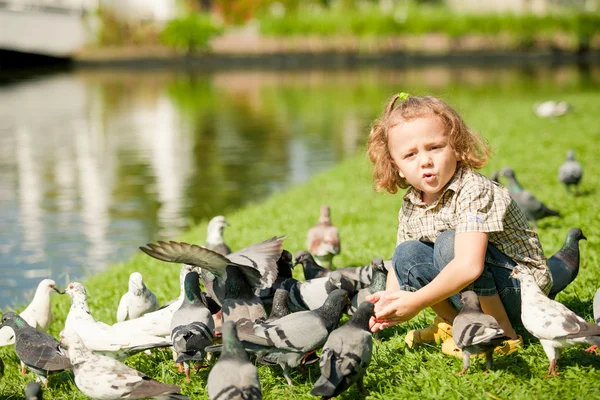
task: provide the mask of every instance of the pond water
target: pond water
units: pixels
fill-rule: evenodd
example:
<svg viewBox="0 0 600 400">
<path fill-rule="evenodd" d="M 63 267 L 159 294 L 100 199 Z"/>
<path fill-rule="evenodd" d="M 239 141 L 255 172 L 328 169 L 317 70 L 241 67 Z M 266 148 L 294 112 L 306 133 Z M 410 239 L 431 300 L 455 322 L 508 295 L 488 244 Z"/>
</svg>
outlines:
<svg viewBox="0 0 600 400">
<path fill-rule="evenodd" d="M 60 284 L 104 270 L 111 262 L 127 260 L 141 245 L 153 240 L 174 239 L 192 223 L 237 209 L 249 202 L 259 201 L 274 192 L 307 181 L 312 175 L 363 149 L 370 123 L 393 92 L 407 89 L 433 94 L 488 92 L 508 87 L 526 91 L 545 90 L 552 85 L 585 86 L 599 81 L 597 68 L 568 66 L 531 68 L 449 68 L 435 66 L 398 69 L 368 69 L 337 71 L 233 71 L 198 74 L 193 72 L 144 70 L 78 70 L 4 82 L 0 87 L 0 308 L 26 302 L 39 281 L 50 276 Z"/>
</svg>

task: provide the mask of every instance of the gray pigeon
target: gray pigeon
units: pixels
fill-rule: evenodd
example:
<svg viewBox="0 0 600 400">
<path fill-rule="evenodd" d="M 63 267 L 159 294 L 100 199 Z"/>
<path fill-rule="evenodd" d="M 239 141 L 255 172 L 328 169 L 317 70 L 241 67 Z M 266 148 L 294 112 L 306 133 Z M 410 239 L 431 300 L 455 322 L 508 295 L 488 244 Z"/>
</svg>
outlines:
<svg viewBox="0 0 600 400">
<path fill-rule="evenodd" d="M 319 265 L 328 264 L 330 269 L 332 266 L 332 261 L 334 256 L 339 254 L 341 250 L 340 236 L 337 228 L 331 223 L 330 214 L 330 207 L 327 205 L 321 205 L 320 216 L 317 224 L 310 228 L 307 235 L 307 246 L 308 250 L 315 258 Z"/>
<path fill-rule="evenodd" d="M 223 235 L 224 228 L 230 225 L 223 216 L 217 216 L 212 218 L 208 225 L 207 230 L 207 238 L 204 247 L 225 256 L 231 253 L 229 246 L 224 242 Z"/>
<path fill-rule="evenodd" d="M 271 365 L 280 365 L 283 369 L 284 376 L 288 384 L 293 385 L 289 373 L 290 369 L 299 366 L 306 357 L 321 347 L 325 342 L 330 332 L 337 327 L 344 309 L 348 304 L 348 293 L 344 290 L 338 289 L 330 293 L 322 307 L 315 310 L 293 313 L 275 321 L 268 323 L 253 324 L 249 323 L 238 326 L 238 335 L 246 351 L 256 353 L 258 359 L 261 363 Z M 220 351 L 221 345 L 208 347 L 206 351 Z"/>
<path fill-rule="evenodd" d="M 570 187 L 574 186 L 575 191 L 575 195 L 579 195 L 579 184 L 582 178 L 583 173 L 583 169 L 580 163 L 575 160 L 575 155 L 573 150 L 569 150 L 567 153 L 567 160 L 560 166 L 559 171 L 559 180 L 565 185 L 567 192 L 570 192 Z"/>
<path fill-rule="evenodd" d="M 553 284 L 548 297 L 552 299 L 577 277 L 580 264 L 580 259 L 579 240 L 587 240 L 580 228 L 572 228 L 567 233 L 566 239 L 562 247 L 553 256 L 548 259 L 548 265 L 552 276 Z"/>
<path fill-rule="evenodd" d="M 223 328 L 223 344 L 222 353 L 219 359 L 210 372 L 208 376 L 207 389 L 210 400 L 231 400 L 235 399 L 258 400 L 262 399 L 262 394 L 257 371 L 255 366 L 249 361 L 245 350 L 238 338 L 235 324 L 229 321 L 224 323 Z"/>
<path fill-rule="evenodd" d="M 275 293 L 273 300 L 272 308 L 269 316 L 265 322 L 271 322 L 276 320 L 282 318 L 291 313 L 288 306 L 289 292 L 282 288 L 278 288 Z"/>
<path fill-rule="evenodd" d="M 222 308 L 223 322 L 230 321 L 237 323 L 243 320 L 258 321 L 262 321 L 266 320 L 267 316 L 265 309 L 259 297 L 254 294 L 252 289 L 239 268 L 234 266 L 227 266 L 226 292 L 225 297 L 222 302 Z"/>
<path fill-rule="evenodd" d="M 372 280 L 374 264 L 373 266 L 373 259 L 368 265 L 357 267 L 347 267 L 335 269 L 353 282 L 356 290 L 364 289 L 370 285 Z"/>
<path fill-rule="evenodd" d="M 280 257 L 277 261 L 277 267 L 278 273 L 277 278 L 272 286 L 254 292 L 259 296 L 265 307 L 270 307 L 273 301 L 273 297 L 275 293 L 276 289 L 280 288 L 283 281 L 289 278 L 293 278 L 293 269 L 294 267 L 292 254 L 287 250 L 283 249 Z"/>
<path fill-rule="evenodd" d="M 505 168 L 500 172 L 503 176 L 507 177 L 509 181 L 508 188 L 510 195 L 524 214 L 528 221 L 532 223 L 534 227 L 537 227 L 537 221 L 544 218 L 551 216 L 561 217 L 561 214 L 557 211 L 550 209 L 540 201 L 534 197 L 532 193 L 524 189 L 517 180 L 513 170 L 510 168 Z"/>
<path fill-rule="evenodd" d="M 167 400 L 189 400 L 188 396 L 181 395 L 179 386 L 161 383 L 156 381 L 140 372 L 127 366 L 112 358 L 93 353 L 87 348 L 74 330 L 67 329 L 61 332 L 61 340 L 67 345 L 75 377 L 75 384 L 85 395 L 94 399 L 108 400 L 153 398 Z"/>
<path fill-rule="evenodd" d="M 186 275 L 184 283 L 185 293 L 184 300 L 181 306 L 173 315 L 171 322 L 171 340 L 173 344 L 173 349 L 177 354 L 176 363 L 183 363 L 186 380 L 190 381 L 189 361 L 193 360 L 200 361 L 204 360 L 204 348 L 212 344 L 215 328 L 214 322 L 210 310 L 208 309 L 206 301 L 200 290 L 199 283 L 199 276 L 197 272 L 193 271 Z"/>
<path fill-rule="evenodd" d="M 349 315 L 352 315 L 356 311 L 360 304 L 364 302 L 366 297 L 380 291 L 384 291 L 386 287 L 387 275 L 388 272 L 384 265 L 382 258 L 376 256 L 372 261 L 372 281 L 369 287 L 360 290 L 356 295 L 352 297 L 352 304 L 349 310 Z"/>
<path fill-rule="evenodd" d="M 463 364 L 463 368 L 457 375 L 461 375 L 465 374 L 470 365 L 470 355 L 484 353 L 486 357 L 486 372 L 493 367 L 493 354 L 494 348 L 510 338 L 504 335 L 504 331 L 500 327 L 495 318 L 490 315 L 483 313 L 476 293 L 472 291 L 464 291 L 461 296 L 463 307 L 454 320 L 452 330 L 453 337 L 458 348 L 462 350 Z"/>
<path fill-rule="evenodd" d="M 525 267 L 518 265 L 513 268 L 510 278 L 514 278 L 520 280 L 522 305 L 521 312 L 521 319 L 524 326 L 531 334 L 539 339 L 550 362 L 548 376 L 560 374 L 556 371 L 556 362 L 559 357 L 561 348 L 581 344 L 600 345 L 600 326 L 587 322 L 562 304 L 547 297 L 540 289 L 530 271 Z"/>
<path fill-rule="evenodd" d="M 294 278 L 290 278 L 284 281 L 281 287 L 289 292 L 289 307 L 292 312 L 311 310 L 315 310 L 323 305 L 328 295 L 334 290 L 340 288 L 348 291 L 350 298 L 355 292 L 353 284 L 338 271 L 334 271 L 327 277 L 317 278 L 305 281 L 298 281 Z"/>
<path fill-rule="evenodd" d="M 30 382 L 26 385 L 25 390 L 25 400 L 43 400 L 43 394 L 41 386 L 36 382 Z"/>
<path fill-rule="evenodd" d="M 225 283 L 227 276 L 227 266 L 237 266 L 244 275 L 249 285 L 254 289 L 262 289 L 272 286 L 277 277 L 277 261 L 280 257 L 282 252 L 282 243 L 286 236 L 281 237 L 274 237 L 225 256 L 199 246 L 180 242 L 164 242 L 160 241 L 156 244 L 149 244 L 145 247 L 140 247 L 141 250 L 152 257 L 166 262 L 181 263 L 201 269 L 200 274 L 208 294 L 221 305 L 225 295 Z"/>
<path fill-rule="evenodd" d="M 47 374 L 51 372 L 61 371 L 72 368 L 67 351 L 61 345 L 56 339 L 49 334 L 37 330 L 29 325 L 17 314 L 13 312 L 7 312 L 2 317 L 2 323 L 0 327 L 5 326 L 11 327 L 15 333 L 15 350 L 19 359 L 37 375 L 39 381 L 43 382 L 46 387 L 48 386 Z"/>
<path fill-rule="evenodd" d="M 138 272 L 134 272 L 129 276 L 128 288 L 128 292 L 121 297 L 117 312 L 117 321 L 121 322 L 126 320 L 135 319 L 143 315 L 158 310 L 158 301 L 154 293 L 149 290 L 144 283 L 142 275 Z"/>
<path fill-rule="evenodd" d="M 300 264 L 303 266 L 304 276 L 306 280 L 328 276 L 331 271 L 327 268 L 322 267 L 315 261 L 313 257 L 307 250 L 301 250 L 295 253 L 294 260 L 294 266 Z"/>
<path fill-rule="evenodd" d="M 321 375 L 314 385 L 311 394 L 315 396 L 321 396 L 325 399 L 337 396 L 347 389 L 355 382 L 361 394 L 367 395 L 364 388 L 363 379 L 372 356 L 372 337 L 369 327 L 370 318 L 374 316 L 374 303 L 364 302 L 359 307 L 357 311 L 347 323 L 332 332 L 324 345 L 320 361 Z"/>
</svg>

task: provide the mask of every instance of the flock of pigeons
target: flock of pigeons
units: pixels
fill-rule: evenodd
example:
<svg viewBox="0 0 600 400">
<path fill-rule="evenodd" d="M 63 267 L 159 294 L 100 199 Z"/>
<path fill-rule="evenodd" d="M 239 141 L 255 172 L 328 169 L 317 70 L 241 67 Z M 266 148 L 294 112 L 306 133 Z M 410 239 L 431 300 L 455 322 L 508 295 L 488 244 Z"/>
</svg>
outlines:
<svg viewBox="0 0 600 400">
<path fill-rule="evenodd" d="M 10 311 L 3 314 L 0 329 L 0 345 L 14 344 L 24 374 L 26 365 L 39 378 L 26 386 L 26 399 L 41 399 L 41 383 L 48 385 L 48 374 L 72 369 L 76 386 L 86 395 L 95 399 L 187 399 L 178 386 L 159 382 L 120 362 L 135 353 L 171 346 L 174 360 L 189 382 L 191 368 L 206 368 L 214 353 L 221 353 L 208 374 L 207 388 L 210 399 L 261 399 L 262 394 L 255 363 L 282 367 L 287 384 L 292 384 L 290 370 L 319 362 L 321 373 L 310 394 L 324 398 L 335 397 L 354 384 L 365 395 L 363 378 L 371 359 L 373 344 L 368 322 L 374 314 L 374 304 L 364 300 L 366 296 L 385 289 L 390 262 L 376 256 L 367 266 L 332 269 L 332 260 L 340 251 L 340 235 L 330 218 L 330 207 L 323 205 L 318 223 L 307 232 L 307 250 L 300 250 L 294 256 L 282 247 L 285 237 L 274 237 L 232 253 L 223 240 L 223 231 L 228 224 L 223 216 L 215 217 L 209 224 L 206 244 L 202 246 L 173 241 L 150 244 L 139 249 L 155 259 L 180 265 L 180 296 L 159 308 L 157 298 L 146 286 L 140 273 L 131 273 L 127 294 L 123 295 L 117 310 L 117 323 L 109 325 L 95 319 L 88 306 L 86 290 L 81 283 L 73 282 L 62 292 L 50 278 L 41 282 L 30 305 L 20 315 Z M 579 265 L 579 239 L 586 239 L 579 228 L 568 231 L 564 246 L 548 260 L 555 282 L 550 298 L 542 293 L 527 269 L 516 266 L 511 276 L 522 283 L 522 319 L 527 330 L 539 339 L 550 361 L 549 375 L 557 374 L 555 366 L 560 348 L 577 343 L 600 345 L 600 326 L 585 321 L 552 298 L 577 276 Z M 497 322 L 482 312 L 476 294 L 465 291 L 462 295 L 464 306 L 454 323 L 453 334 L 457 345 L 463 351 L 463 374 L 468 370 L 472 354 L 485 353 L 488 368 L 492 367 L 492 350 L 506 339 Z M 548 208 L 520 185 L 511 169 L 505 168 L 499 175 L 507 178 L 510 193 L 532 223 L 544 217 L 561 214 Z M 46 332 L 51 322 L 50 295 L 54 292 L 70 295 L 71 306 L 59 341 Z M 560 178 L 567 186 L 578 185 L 583 171 L 570 152 L 567 162 L 561 167 Z M 594 318 L 600 324 L 600 289 L 594 299 Z M 305 281 L 293 279 L 291 269 L 302 264 Z M 352 317 L 338 328 L 344 312 Z M 0 376 L 5 369 L 0 359 Z M 315 354 L 322 349 L 320 358 Z"/>
</svg>

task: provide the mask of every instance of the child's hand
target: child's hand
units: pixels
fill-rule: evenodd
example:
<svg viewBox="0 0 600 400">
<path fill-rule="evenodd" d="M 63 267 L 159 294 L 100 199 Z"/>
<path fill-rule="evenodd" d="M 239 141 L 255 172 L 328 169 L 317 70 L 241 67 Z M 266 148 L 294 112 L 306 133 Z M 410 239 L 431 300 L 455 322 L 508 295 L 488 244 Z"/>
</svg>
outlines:
<svg viewBox="0 0 600 400">
<path fill-rule="evenodd" d="M 388 292 L 382 291 L 366 297 L 366 300 L 375 303 L 375 317 L 370 319 L 370 327 L 371 331 L 375 332 L 397 324 L 401 322 L 408 321 L 421 311 L 421 308 L 416 301 L 415 293 L 407 291 L 402 291 Z"/>
</svg>

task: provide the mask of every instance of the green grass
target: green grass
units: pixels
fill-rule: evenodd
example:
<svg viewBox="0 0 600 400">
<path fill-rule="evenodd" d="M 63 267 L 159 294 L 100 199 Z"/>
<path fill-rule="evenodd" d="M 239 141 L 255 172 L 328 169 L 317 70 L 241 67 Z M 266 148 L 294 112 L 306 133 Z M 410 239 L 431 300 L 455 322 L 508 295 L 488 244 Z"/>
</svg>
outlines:
<svg viewBox="0 0 600 400">
<path fill-rule="evenodd" d="M 579 277 L 557 298 L 591 322 L 591 299 L 600 282 L 599 260 L 600 244 L 597 233 L 600 226 L 598 191 L 600 167 L 596 156 L 600 139 L 600 117 L 597 112 L 598 99 L 596 90 L 577 87 L 547 88 L 545 95 L 549 93 L 572 104 L 574 111 L 558 119 L 538 119 L 532 112 L 531 105 L 541 97 L 539 92 L 506 88 L 489 91 L 446 89 L 438 94 L 457 107 L 469 124 L 487 138 L 496 153 L 483 173 L 509 165 L 513 167 L 522 183 L 549 206 L 561 210 L 563 219 L 547 219 L 539 222 L 539 234 L 547 256 L 559 249 L 569 228 L 581 227 L 588 240 L 581 243 L 582 260 Z M 525 348 L 512 356 L 496 357 L 496 369 L 488 375 L 481 374 L 482 362 L 474 363 L 466 377 L 454 376 L 461 367 L 461 360 L 445 356 L 434 346 L 410 350 L 405 345 L 403 339 L 407 330 L 427 326 L 432 317 L 431 311 L 425 311 L 409 322 L 385 332 L 382 343 L 376 345 L 365 383 L 372 398 L 396 399 L 409 397 L 454 399 L 523 398 L 600 398 L 600 358 L 582 352 L 582 348 L 573 348 L 565 351 L 558 364 L 561 376 L 545 380 L 548 361 L 537 339 L 526 335 Z M 372 190 L 371 168 L 363 151 L 333 169 L 317 176 L 308 183 L 226 215 L 231 224 L 225 235 L 230 247 L 237 249 L 274 235 L 288 234 L 284 247 L 294 252 L 304 247 L 307 229 L 316 222 L 320 204 L 331 204 L 333 221 L 340 229 L 344 247 L 335 265 L 362 265 L 378 254 L 388 259 L 394 250 L 397 216 L 402 196 L 376 193 Z M 114 322 L 118 302 L 126 287 L 129 274 L 134 271 L 142 272 L 147 284 L 163 302 L 178 296 L 178 267 L 151 259 L 140 252 L 137 256 L 85 281 L 92 313 L 98 319 L 108 323 Z M 195 398 L 207 398 L 205 389 L 208 370 L 193 374 L 191 384 L 185 384 L 182 374 L 177 373 L 169 351 L 157 351 L 152 356 L 138 355 L 127 360 L 127 364 L 163 382 L 181 384 L 183 392 Z M 296 386 L 287 388 L 280 369 L 259 366 L 259 374 L 265 399 L 294 398 L 313 398 L 308 394 L 319 373 L 318 366 L 310 366 L 307 377 L 296 371 L 291 375 Z M 568 148 L 573 148 L 585 170 L 582 189 L 586 194 L 576 199 L 568 195 L 557 180 L 557 172 Z M 6 365 L 6 375 L 0 382 L 0 399 L 21 399 L 23 387 L 34 378 L 33 374 L 18 375 L 18 361 L 12 348 L 1 348 L 0 355 Z M 45 399 L 85 399 L 74 384 L 71 373 L 63 372 L 52 377 Z M 55 337 L 62 328 L 70 303 L 69 298 L 56 296 L 52 307 L 57 320 L 50 329 Z M 207 224 L 202 222 L 180 238 L 188 242 L 203 243 Z M 340 398 L 360 398 L 355 389 L 351 389 Z"/>
</svg>

